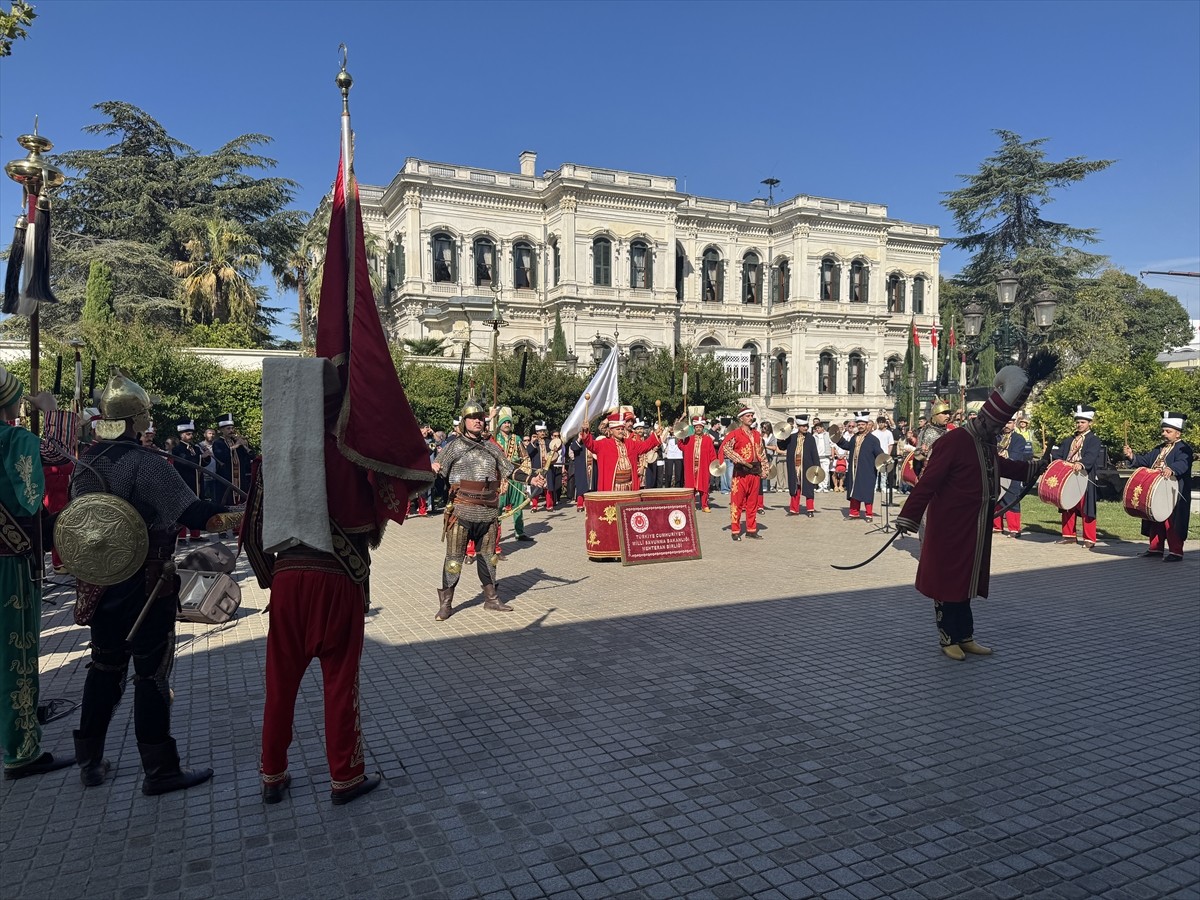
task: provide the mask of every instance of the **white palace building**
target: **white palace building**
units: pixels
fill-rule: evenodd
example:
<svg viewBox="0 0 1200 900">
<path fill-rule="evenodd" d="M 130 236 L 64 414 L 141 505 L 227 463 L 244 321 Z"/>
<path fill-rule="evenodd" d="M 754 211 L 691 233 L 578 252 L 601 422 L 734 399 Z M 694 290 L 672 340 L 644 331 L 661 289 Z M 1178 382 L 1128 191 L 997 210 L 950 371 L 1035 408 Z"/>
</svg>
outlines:
<svg viewBox="0 0 1200 900">
<path fill-rule="evenodd" d="M 782 202 L 717 200 L 678 192 L 675 178 L 567 164 L 537 176 L 535 152 L 521 152 L 517 174 L 409 158 L 389 186 L 360 186 L 365 227 L 377 240 L 397 340 L 442 337 L 456 359 L 465 340 L 481 348 L 472 356 L 486 355 L 491 345 L 493 304 L 497 299 L 504 323 L 498 333 L 502 351 L 549 352 L 558 314 L 571 356 L 590 366 L 594 345 L 617 349 L 632 363 L 651 350 L 680 346 L 715 355 L 740 384 L 742 396 L 769 419 L 804 410 L 838 418 L 853 409 L 888 407 L 914 319 L 925 347 L 938 310 L 939 228 L 891 219 L 884 205 L 800 195 Z"/>
</svg>

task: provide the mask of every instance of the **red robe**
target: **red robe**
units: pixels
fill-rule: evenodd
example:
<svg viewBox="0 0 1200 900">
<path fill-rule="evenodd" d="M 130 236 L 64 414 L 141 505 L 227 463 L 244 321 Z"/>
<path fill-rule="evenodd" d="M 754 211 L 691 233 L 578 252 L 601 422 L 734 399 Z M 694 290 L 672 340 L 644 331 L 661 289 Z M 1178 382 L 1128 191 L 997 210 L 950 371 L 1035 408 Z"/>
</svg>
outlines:
<svg viewBox="0 0 1200 900">
<path fill-rule="evenodd" d="M 994 440 L 985 444 L 976 439 L 973 427 L 962 427 L 947 432 L 938 442 L 900 514 L 914 532 L 923 515 L 927 517 L 915 587 L 921 594 L 943 603 L 965 602 L 975 596 L 988 597 L 993 516 L 999 492 L 999 476 L 1028 483 L 1036 479 L 1038 461 L 1021 461 L 999 458 Z"/>
<path fill-rule="evenodd" d="M 619 452 L 616 439 L 611 437 L 598 441 L 589 431 L 579 435 L 579 442 L 594 454 L 598 468 L 596 491 L 614 491 L 614 481 Z M 658 436 L 652 435 L 645 439 L 625 438 L 624 443 L 632 471 L 632 480 L 630 489 L 635 491 L 641 489 L 637 463 L 639 455 L 661 444 Z"/>
<path fill-rule="evenodd" d="M 707 492 L 710 478 L 709 469 L 711 462 L 717 459 L 716 447 L 711 436 L 707 433 L 693 435 L 677 443 L 683 454 L 684 484 L 686 488 Z"/>
</svg>

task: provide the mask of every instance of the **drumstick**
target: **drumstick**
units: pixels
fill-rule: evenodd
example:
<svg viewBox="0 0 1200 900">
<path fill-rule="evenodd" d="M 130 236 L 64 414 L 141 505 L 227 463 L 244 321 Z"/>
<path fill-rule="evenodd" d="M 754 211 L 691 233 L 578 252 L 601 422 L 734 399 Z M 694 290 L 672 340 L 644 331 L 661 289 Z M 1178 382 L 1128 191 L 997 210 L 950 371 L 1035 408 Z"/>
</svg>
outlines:
<svg viewBox="0 0 1200 900">
<path fill-rule="evenodd" d="M 657 413 L 657 423 L 660 430 L 662 425 L 661 410 L 661 400 L 656 400 L 655 402 Z"/>
<path fill-rule="evenodd" d="M 583 425 L 586 426 L 589 424 L 588 409 L 588 405 L 590 398 L 590 393 L 585 391 L 584 396 Z"/>
</svg>

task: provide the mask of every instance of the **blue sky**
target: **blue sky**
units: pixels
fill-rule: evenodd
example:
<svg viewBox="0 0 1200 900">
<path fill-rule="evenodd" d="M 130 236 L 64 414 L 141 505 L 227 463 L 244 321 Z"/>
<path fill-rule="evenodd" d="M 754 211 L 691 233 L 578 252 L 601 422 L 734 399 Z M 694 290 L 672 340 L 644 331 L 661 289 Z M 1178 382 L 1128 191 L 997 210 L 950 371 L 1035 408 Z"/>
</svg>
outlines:
<svg viewBox="0 0 1200 900">
<path fill-rule="evenodd" d="M 777 200 L 801 193 L 886 203 L 893 217 L 955 229 L 940 200 L 998 146 L 995 127 L 1045 139 L 1048 156 L 1116 159 L 1116 165 L 1059 194 L 1045 216 L 1100 231 L 1099 251 L 1125 270 L 1200 268 L 1200 2 L 627 3 L 145 2 L 110 3 L 39 0 L 31 32 L 0 65 L 0 155 L 5 161 L 23 155 L 14 138 L 31 128 L 35 112 L 59 150 L 100 144 L 80 129 L 101 119 L 92 104 L 117 99 L 141 106 L 174 136 L 205 152 L 244 132 L 270 134 L 278 173 L 301 183 L 295 205 L 311 211 L 335 175 L 338 150 L 337 44 L 348 43 L 359 179 L 387 184 L 409 156 L 511 171 L 521 150 L 537 150 L 539 172 L 567 161 L 675 176 L 692 194 L 745 200 L 760 195 L 762 178 L 778 177 Z M 1147 277 L 1147 283 L 1178 295 L 1194 318 L 1200 318 L 1200 279 Z M 0 224 L 6 229 L 20 207 L 19 190 L 0 178 Z M 964 257 L 947 247 L 942 273 L 957 272 Z"/>
</svg>

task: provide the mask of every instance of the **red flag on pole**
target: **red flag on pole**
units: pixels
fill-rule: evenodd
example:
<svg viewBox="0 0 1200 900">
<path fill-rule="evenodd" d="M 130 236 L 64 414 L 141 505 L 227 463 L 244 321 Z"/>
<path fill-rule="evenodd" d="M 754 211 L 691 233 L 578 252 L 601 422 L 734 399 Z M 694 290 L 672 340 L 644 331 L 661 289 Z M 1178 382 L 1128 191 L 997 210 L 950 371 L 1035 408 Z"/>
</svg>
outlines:
<svg viewBox="0 0 1200 900">
<path fill-rule="evenodd" d="M 931 346 L 935 351 L 938 346 L 938 335 L 936 326 L 931 326 L 930 334 L 931 342 Z"/>
<path fill-rule="evenodd" d="M 917 330 L 915 326 L 915 319 L 913 319 L 911 327 L 912 339 L 914 348 L 919 349 L 920 347 L 919 336 Z"/>
<path fill-rule="evenodd" d="M 429 451 L 392 362 L 372 292 L 356 180 L 350 171 L 351 190 L 347 191 L 341 160 L 334 190 L 317 324 L 316 355 L 330 359 L 336 365 L 341 385 L 340 394 L 326 400 L 337 405 L 333 435 L 341 459 L 365 472 L 371 493 L 346 486 L 345 496 L 335 500 L 335 492 L 330 492 L 330 511 L 347 530 L 362 526 L 368 513 L 379 532 L 388 519 L 402 523 L 407 512 L 410 492 L 420 491 L 433 480 Z M 339 518 L 335 505 L 341 505 L 348 521 Z"/>
<path fill-rule="evenodd" d="M 952 325 L 950 330 L 949 339 L 949 345 L 952 349 L 956 347 L 956 342 L 954 326 Z"/>
</svg>

